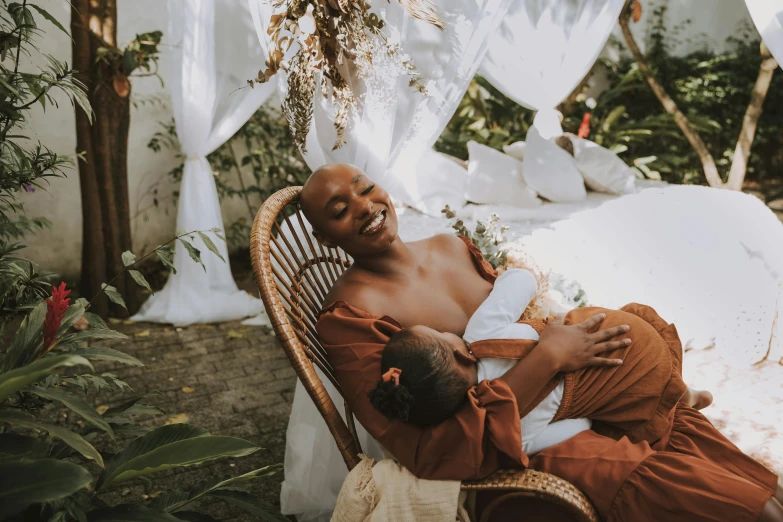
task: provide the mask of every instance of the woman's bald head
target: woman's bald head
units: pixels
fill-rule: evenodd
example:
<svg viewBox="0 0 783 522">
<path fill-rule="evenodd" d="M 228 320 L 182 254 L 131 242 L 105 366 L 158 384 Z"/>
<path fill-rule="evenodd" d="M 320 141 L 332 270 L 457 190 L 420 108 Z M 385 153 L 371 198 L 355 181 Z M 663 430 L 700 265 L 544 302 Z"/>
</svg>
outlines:
<svg viewBox="0 0 783 522">
<path fill-rule="evenodd" d="M 384 250 L 397 238 L 397 223 L 396 214 L 388 194 L 371 180 L 360 168 L 347 164 L 329 164 L 315 170 L 305 183 L 300 196 L 300 206 L 305 216 L 314 228 L 314 234 L 321 244 L 331 247 L 340 247 L 353 256 L 377 254 L 380 250 Z"/>
</svg>

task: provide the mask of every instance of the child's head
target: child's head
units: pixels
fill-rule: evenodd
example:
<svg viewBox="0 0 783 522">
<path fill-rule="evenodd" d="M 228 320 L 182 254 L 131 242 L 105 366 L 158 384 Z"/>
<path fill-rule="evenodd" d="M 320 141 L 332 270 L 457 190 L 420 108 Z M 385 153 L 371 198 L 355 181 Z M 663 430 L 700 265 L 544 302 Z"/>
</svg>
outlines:
<svg viewBox="0 0 783 522">
<path fill-rule="evenodd" d="M 406 421 L 423 427 L 439 423 L 451 416 L 458 410 L 466 399 L 468 390 L 477 383 L 476 361 L 463 339 L 453 334 L 438 332 L 422 325 L 401 330 L 390 339 L 383 352 L 381 363 L 382 379 L 369 395 L 373 406 L 388 418 Z"/>
</svg>

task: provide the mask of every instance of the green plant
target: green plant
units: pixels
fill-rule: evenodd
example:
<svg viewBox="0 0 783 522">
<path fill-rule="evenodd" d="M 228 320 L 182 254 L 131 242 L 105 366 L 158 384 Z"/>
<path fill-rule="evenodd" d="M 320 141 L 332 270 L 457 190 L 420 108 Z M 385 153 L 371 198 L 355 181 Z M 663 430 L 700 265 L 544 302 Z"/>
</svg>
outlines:
<svg viewBox="0 0 783 522">
<path fill-rule="evenodd" d="M 469 230 L 461 219 L 456 219 L 456 214 L 448 205 L 441 211 L 447 219 L 452 220 L 449 225 L 460 235 L 470 240 L 479 250 L 492 267 L 496 269 L 505 266 L 508 260 L 506 252 L 501 246 L 506 242 L 506 238 L 503 234 L 508 230 L 508 226 L 499 226 L 500 219 L 498 215 L 493 213 L 487 220 L 487 225 L 478 220 L 474 231 Z"/>
<path fill-rule="evenodd" d="M 280 111 L 265 104 L 228 141 L 212 153 L 207 158 L 214 172 L 219 196 L 223 201 L 238 198 L 244 202 L 248 212 L 247 217 L 226 225 L 226 238 L 231 249 L 248 246 L 250 226 L 255 216 L 258 201 L 262 202 L 269 196 L 284 187 L 303 184 L 310 173 L 294 144 L 286 125 L 285 119 Z M 155 133 L 147 144 L 150 149 L 157 152 L 165 148 L 179 150 L 175 126 L 171 124 L 161 124 L 161 130 Z M 176 183 L 181 181 L 184 165 L 184 157 L 179 156 L 182 163 L 168 173 L 169 178 Z M 253 183 L 246 183 L 243 175 L 249 172 L 252 176 Z M 161 203 L 154 197 L 154 207 Z"/>
<path fill-rule="evenodd" d="M 107 505 L 101 496 L 122 483 L 167 470 L 204 463 L 218 458 L 246 456 L 261 449 L 249 442 L 238 438 L 211 435 L 201 428 L 185 424 L 166 425 L 150 431 L 138 424 L 138 417 L 163 412 L 144 402 L 144 395 L 99 412 L 85 400 L 84 393 L 91 386 L 100 391 L 129 388 L 126 384 L 109 373 L 95 374 L 92 361 L 108 361 L 131 366 L 144 366 L 135 358 L 112 348 L 95 345 L 95 341 L 126 338 L 123 334 L 109 329 L 101 319 L 88 311 L 89 304 L 82 298 L 71 304 L 64 283 L 53 290 L 51 299 L 40 301 L 22 322 L 0 362 L 0 520 L 93 521 L 109 520 L 162 521 L 192 520 L 192 510 L 203 499 L 214 498 L 245 507 L 264 520 L 286 520 L 272 508 L 241 489 L 242 484 L 277 472 L 278 466 L 268 466 L 237 477 L 212 477 L 186 490 L 165 491 L 146 505 Z M 83 420 L 80 426 L 65 427 L 41 420 L 41 412 L 53 402 L 68 409 Z M 113 455 L 105 453 L 97 442 L 109 438 L 121 449 Z M 90 323 L 90 329 L 71 334 L 71 327 L 83 318 Z"/>
<path fill-rule="evenodd" d="M 666 21 L 667 5 L 663 2 L 647 10 L 653 17 L 646 40 L 647 58 L 656 77 L 676 101 L 701 136 L 722 171 L 728 170 L 749 98 L 763 58 L 759 52 L 760 37 L 751 26 L 743 25 L 728 39 L 729 51 L 719 53 L 705 46 L 682 56 L 673 53 L 680 42 L 679 34 L 690 24 L 687 20 L 674 28 Z M 674 183 L 704 184 L 704 176 L 699 158 L 646 84 L 633 58 L 623 55 L 619 61 L 600 59 L 593 68 L 593 72 L 601 71 L 609 86 L 592 100 L 579 92 L 575 103 L 561 106 L 564 113 L 563 127 L 566 132 L 577 133 L 585 113 L 591 113 L 589 139 L 616 152 L 626 163 L 638 169 L 641 175 Z M 506 98 L 478 75 L 471 84 L 457 111 L 436 144 L 436 150 L 467 160 L 467 141 L 474 140 L 500 150 L 504 144 L 524 140 L 534 113 Z M 783 161 L 783 76 L 777 73 L 773 78 L 756 133 L 745 180 L 778 185 Z M 783 190 L 770 190 L 767 199 L 779 198 Z"/>
</svg>

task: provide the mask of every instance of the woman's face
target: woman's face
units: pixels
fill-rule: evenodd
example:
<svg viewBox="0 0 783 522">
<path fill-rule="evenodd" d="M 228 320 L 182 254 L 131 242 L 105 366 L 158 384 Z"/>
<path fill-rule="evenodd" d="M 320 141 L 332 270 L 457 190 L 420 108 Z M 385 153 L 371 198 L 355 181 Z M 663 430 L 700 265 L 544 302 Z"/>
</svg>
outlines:
<svg viewBox="0 0 783 522">
<path fill-rule="evenodd" d="M 314 227 L 314 236 L 324 245 L 330 247 L 340 247 L 354 257 L 369 256 L 375 255 L 385 250 L 397 237 L 397 217 L 388 193 L 372 181 L 358 167 L 342 164 L 333 164 L 318 169 L 307 182 L 302 191 L 300 202 L 303 212 Z"/>
</svg>

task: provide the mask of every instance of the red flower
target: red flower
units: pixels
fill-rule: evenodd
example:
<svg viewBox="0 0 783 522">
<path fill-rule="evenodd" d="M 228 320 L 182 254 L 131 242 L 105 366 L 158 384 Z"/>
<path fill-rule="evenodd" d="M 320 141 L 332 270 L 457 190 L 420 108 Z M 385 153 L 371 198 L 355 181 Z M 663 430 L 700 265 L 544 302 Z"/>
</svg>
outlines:
<svg viewBox="0 0 783 522">
<path fill-rule="evenodd" d="M 587 111 L 584 115 L 577 134 L 579 138 L 584 139 L 588 137 L 590 132 L 590 125 L 591 113 Z"/>
<path fill-rule="evenodd" d="M 66 297 L 70 294 L 71 290 L 66 290 L 66 285 L 63 281 L 59 286 L 53 288 L 51 298 L 46 300 L 47 308 L 47 314 L 43 325 L 44 333 L 44 338 L 43 353 L 47 352 L 53 344 L 67 309 L 68 310 L 70 299 Z"/>
</svg>

